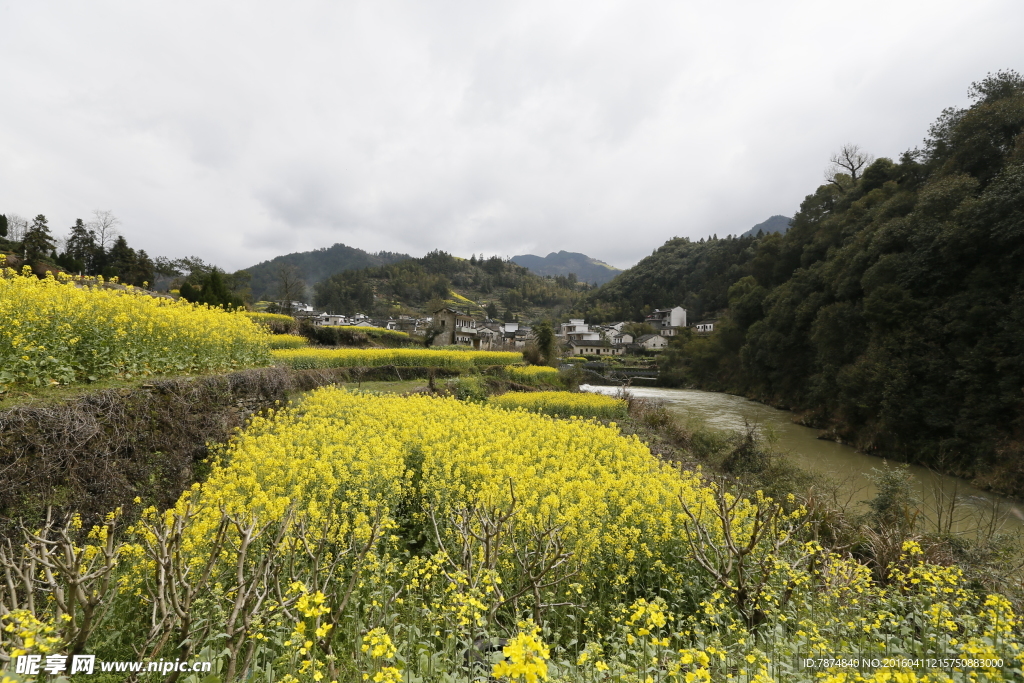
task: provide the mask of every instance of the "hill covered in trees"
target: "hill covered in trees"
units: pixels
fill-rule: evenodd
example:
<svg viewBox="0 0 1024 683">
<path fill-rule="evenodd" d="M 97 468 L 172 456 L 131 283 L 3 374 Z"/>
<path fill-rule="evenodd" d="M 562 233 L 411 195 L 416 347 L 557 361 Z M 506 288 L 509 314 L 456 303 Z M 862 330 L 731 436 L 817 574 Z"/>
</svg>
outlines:
<svg viewBox="0 0 1024 683">
<path fill-rule="evenodd" d="M 383 251 L 374 253 L 337 243 L 330 247 L 304 252 L 298 252 L 280 256 L 245 269 L 251 277 L 250 285 L 254 301 L 270 298 L 278 298 L 282 270 L 288 271 L 288 277 L 301 282 L 304 287 L 312 287 L 322 280 L 342 271 L 392 264 L 411 257 L 408 255 Z"/>
<path fill-rule="evenodd" d="M 739 236 L 744 237 L 756 237 L 759 232 L 764 234 L 773 233 L 784 233 L 789 229 L 792 219 L 788 217 L 780 215 L 775 215 L 764 221 L 754 226 L 750 229 Z"/>
<path fill-rule="evenodd" d="M 340 314 L 368 313 L 375 314 L 422 313 L 446 301 L 460 308 L 493 318 L 520 315 L 532 318 L 558 314 L 572 309 L 590 287 L 571 276 L 541 277 L 518 265 L 495 256 L 485 259 L 474 256 L 467 260 L 437 250 L 423 257 L 375 267 L 340 272 L 314 285 L 316 307 Z"/>
<path fill-rule="evenodd" d="M 511 260 L 516 264 L 526 267 L 534 273 L 543 276 L 564 276 L 575 275 L 579 280 L 597 285 L 604 284 L 623 271 L 602 261 L 597 260 L 580 253 L 561 251 L 549 253 L 545 258 L 530 254 L 513 256 Z"/>
<path fill-rule="evenodd" d="M 946 109 L 931 127 L 922 149 L 907 151 L 897 160 L 871 158 L 852 145 L 836 156 L 829 181 L 807 196 L 787 233 L 704 241 L 672 240 L 611 283 L 591 294 L 585 306 L 592 318 L 641 315 L 648 307 L 682 304 L 691 310 L 691 319 L 720 311 L 724 316 L 714 336 L 678 339 L 661 363 L 670 381 L 734 391 L 778 405 L 806 411 L 806 420 L 863 449 L 936 466 L 1020 496 L 1024 491 L 1024 77 L 1008 70 L 971 85 L 971 107 Z"/>
</svg>

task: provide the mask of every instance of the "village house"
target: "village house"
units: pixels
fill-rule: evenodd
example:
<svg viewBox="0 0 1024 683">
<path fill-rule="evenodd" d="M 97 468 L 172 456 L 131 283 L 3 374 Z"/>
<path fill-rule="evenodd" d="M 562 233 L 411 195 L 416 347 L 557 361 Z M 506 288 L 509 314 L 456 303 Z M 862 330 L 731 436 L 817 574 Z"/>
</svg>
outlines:
<svg viewBox="0 0 1024 683">
<path fill-rule="evenodd" d="M 641 349 L 648 351 L 653 351 L 665 349 L 668 345 L 668 340 L 666 337 L 659 334 L 645 334 L 636 339 L 636 343 Z"/>
<path fill-rule="evenodd" d="M 707 335 L 713 333 L 718 320 L 716 319 L 706 319 L 699 322 L 694 325 L 694 331 L 699 335 Z"/>
<path fill-rule="evenodd" d="M 611 335 L 611 340 L 612 344 L 622 346 L 633 343 L 634 338 L 631 334 L 620 332 L 618 332 Z"/>
<path fill-rule="evenodd" d="M 535 339 L 531 328 L 518 322 L 507 322 L 497 323 L 492 321 L 484 326 L 497 332 L 497 336 L 494 343 L 502 345 L 508 348 L 517 349 L 522 349 L 529 343 Z"/>
<path fill-rule="evenodd" d="M 292 314 L 302 312 L 307 313 L 314 312 L 314 309 L 312 305 L 299 301 L 276 300 L 269 303 L 275 306 L 279 311 L 291 311 Z"/>
<path fill-rule="evenodd" d="M 493 348 L 502 344 L 502 334 L 489 326 L 484 325 L 477 328 L 478 335 L 480 340 L 480 345 L 478 348 L 488 349 L 489 348 Z"/>
<path fill-rule="evenodd" d="M 311 318 L 312 324 L 316 326 L 342 326 L 350 324 L 346 316 L 342 315 L 334 315 L 323 312 Z"/>
<path fill-rule="evenodd" d="M 412 334 L 421 332 L 429 323 L 423 320 L 406 315 L 401 315 L 396 319 L 390 320 L 388 328 Z M 395 326 L 392 327 L 392 322 Z"/>
<path fill-rule="evenodd" d="M 517 349 L 525 348 L 528 344 L 534 341 L 535 337 L 531 328 L 519 324 L 519 327 L 512 333 L 511 342 L 512 348 Z"/>
<path fill-rule="evenodd" d="M 437 333 L 432 344 L 436 346 L 455 345 L 462 345 L 469 346 L 475 349 L 489 349 L 493 338 L 491 331 L 484 327 L 470 315 L 451 307 L 445 307 L 434 312 L 432 320 Z"/>
<path fill-rule="evenodd" d="M 601 336 L 598 332 L 590 330 L 589 325 L 586 324 L 583 319 L 570 319 L 568 323 L 564 323 L 560 324 L 559 329 L 555 335 L 564 338 L 565 342 L 576 341 L 601 342 Z"/>
<path fill-rule="evenodd" d="M 645 322 L 653 326 L 659 335 L 667 337 L 676 336 L 680 329 L 687 327 L 687 310 L 678 306 L 670 309 L 658 309 L 646 316 Z"/>
<path fill-rule="evenodd" d="M 602 355 L 606 356 L 621 355 L 624 353 L 624 347 L 612 345 L 607 342 L 598 340 L 600 341 L 572 341 L 568 342 L 568 347 L 572 355 L 581 356 L 586 356 L 591 355 L 598 356 Z"/>
</svg>

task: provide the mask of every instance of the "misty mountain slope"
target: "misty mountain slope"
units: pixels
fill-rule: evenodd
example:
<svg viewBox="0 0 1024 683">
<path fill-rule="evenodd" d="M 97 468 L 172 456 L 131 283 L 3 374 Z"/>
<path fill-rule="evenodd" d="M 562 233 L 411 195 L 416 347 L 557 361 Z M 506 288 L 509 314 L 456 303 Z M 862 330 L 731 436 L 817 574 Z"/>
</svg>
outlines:
<svg viewBox="0 0 1024 683">
<path fill-rule="evenodd" d="M 753 237 L 757 235 L 758 231 L 763 231 L 764 234 L 775 233 L 784 233 L 789 229 L 792 218 L 780 215 L 774 215 L 765 221 L 754 226 L 739 237 Z"/>
<path fill-rule="evenodd" d="M 272 299 L 277 296 L 278 275 L 283 268 L 291 267 L 310 289 L 317 283 L 331 276 L 344 271 L 387 265 L 411 258 L 409 255 L 382 251 L 375 253 L 337 243 L 330 247 L 279 256 L 245 269 L 252 275 L 251 286 L 253 300 Z"/>
<path fill-rule="evenodd" d="M 567 276 L 574 273 L 580 281 L 601 285 L 609 281 L 622 271 L 602 261 L 589 257 L 581 253 L 563 251 L 551 252 L 545 258 L 530 254 L 514 256 L 511 260 L 515 263 L 525 267 L 536 274 L 544 276 Z"/>
</svg>

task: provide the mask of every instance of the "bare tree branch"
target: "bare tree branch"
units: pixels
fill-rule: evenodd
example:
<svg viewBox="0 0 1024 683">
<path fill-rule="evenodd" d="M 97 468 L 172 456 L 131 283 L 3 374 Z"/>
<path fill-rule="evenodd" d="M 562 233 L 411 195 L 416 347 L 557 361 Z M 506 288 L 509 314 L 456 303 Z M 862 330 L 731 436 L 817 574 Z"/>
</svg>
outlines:
<svg viewBox="0 0 1024 683">
<path fill-rule="evenodd" d="M 109 210 L 101 210 L 97 209 L 93 211 L 94 220 L 88 223 L 87 227 L 95 232 L 96 236 L 96 243 L 105 250 L 110 248 L 116 240 L 121 234 L 117 227 L 122 222 Z"/>
<path fill-rule="evenodd" d="M 829 160 L 829 165 L 825 171 L 825 180 L 844 191 L 857 182 L 861 170 L 875 161 L 873 156 L 863 151 L 857 144 L 847 143 L 839 151 L 832 154 Z"/>
</svg>

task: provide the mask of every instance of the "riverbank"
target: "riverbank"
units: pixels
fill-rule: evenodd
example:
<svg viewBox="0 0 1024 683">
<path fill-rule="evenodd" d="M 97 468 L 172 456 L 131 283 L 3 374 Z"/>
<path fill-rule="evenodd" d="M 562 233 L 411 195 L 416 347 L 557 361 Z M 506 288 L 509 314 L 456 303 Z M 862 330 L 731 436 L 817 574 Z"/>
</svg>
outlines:
<svg viewBox="0 0 1024 683">
<path fill-rule="evenodd" d="M 661 401 L 683 421 L 695 420 L 712 428 L 731 433 L 741 432 L 753 425 L 797 466 L 809 472 L 825 476 L 836 482 L 849 504 L 859 504 L 874 499 L 880 491 L 870 477 L 874 470 L 882 469 L 887 460 L 874 454 L 864 453 L 841 441 L 822 439 L 818 431 L 798 422 L 796 414 L 736 395 L 692 389 L 674 389 L 634 387 L 629 390 L 637 397 Z M 916 465 L 908 465 L 907 470 L 914 478 L 917 495 L 927 507 L 936 509 L 956 495 L 963 501 L 973 501 L 974 507 L 993 507 L 1013 525 L 1024 525 L 1024 505 L 1011 498 L 992 493 L 968 481 Z M 603 393 L 614 393 L 619 390 L 612 387 L 584 385 L 583 389 Z"/>
<path fill-rule="evenodd" d="M 817 438 L 848 446 L 874 457 L 925 468 L 949 476 L 965 480 L 978 489 L 1024 504 L 1024 441 L 1007 436 L 998 440 L 983 454 L 967 461 L 952 452 L 945 452 L 939 444 L 926 451 L 891 446 L 896 440 L 889 434 L 870 424 L 854 427 L 839 416 L 827 414 L 823 410 L 785 403 L 766 396 L 741 392 L 720 387 L 692 384 L 680 387 L 667 385 L 660 381 L 658 389 L 727 393 L 783 411 L 791 413 L 796 424 L 818 431 Z"/>
<path fill-rule="evenodd" d="M 807 510 L 818 541 L 833 552 L 854 557 L 873 570 L 881 581 L 907 541 L 920 544 L 930 561 L 959 567 L 973 583 L 1011 596 L 1015 604 L 1024 608 L 1024 587 L 1019 580 L 1024 562 L 1024 515 L 1019 505 L 971 486 L 965 482 L 918 467 L 891 463 L 837 443 L 816 439 L 816 431 L 793 422 L 791 414 L 739 396 L 696 390 L 671 390 L 630 387 L 630 418 L 619 423 L 626 434 L 636 434 L 660 457 L 685 469 L 700 469 L 709 477 L 744 496 L 757 496 L 757 490 L 780 501 L 789 498 Z M 607 394 L 619 393 L 616 387 L 584 385 L 580 389 Z M 800 451 L 806 445 L 815 452 Z"/>
</svg>

